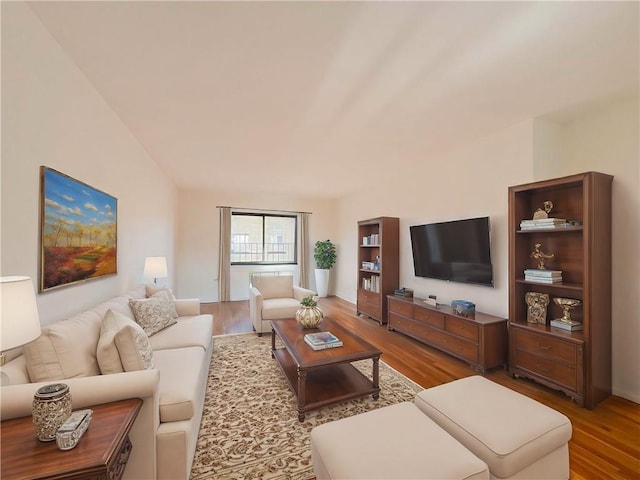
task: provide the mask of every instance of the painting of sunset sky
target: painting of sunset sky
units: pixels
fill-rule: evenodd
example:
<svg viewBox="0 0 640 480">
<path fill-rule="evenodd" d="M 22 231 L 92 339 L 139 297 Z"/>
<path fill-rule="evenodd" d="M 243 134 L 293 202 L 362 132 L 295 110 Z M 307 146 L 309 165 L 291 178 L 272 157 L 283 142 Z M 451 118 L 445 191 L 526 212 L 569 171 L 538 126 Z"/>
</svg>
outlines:
<svg viewBox="0 0 640 480">
<path fill-rule="evenodd" d="M 41 260 L 40 291 L 117 273 L 117 199 L 88 185 L 50 168 L 41 167 Z"/>
</svg>

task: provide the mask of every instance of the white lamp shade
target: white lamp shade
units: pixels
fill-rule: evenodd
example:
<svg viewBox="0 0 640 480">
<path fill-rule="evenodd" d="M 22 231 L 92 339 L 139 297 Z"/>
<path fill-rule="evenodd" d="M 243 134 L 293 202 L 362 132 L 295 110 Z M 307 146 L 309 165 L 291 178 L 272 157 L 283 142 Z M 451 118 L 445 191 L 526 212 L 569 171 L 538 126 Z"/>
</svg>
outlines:
<svg viewBox="0 0 640 480">
<path fill-rule="evenodd" d="M 146 257 L 145 261 L 144 274 L 145 278 L 166 278 L 168 275 L 168 271 L 167 266 L 166 257 Z"/>
<path fill-rule="evenodd" d="M 34 288 L 31 277 L 19 276 L 0 277 L 0 352 L 21 346 L 34 340 L 40 335 L 41 329 Z"/>
</svg>

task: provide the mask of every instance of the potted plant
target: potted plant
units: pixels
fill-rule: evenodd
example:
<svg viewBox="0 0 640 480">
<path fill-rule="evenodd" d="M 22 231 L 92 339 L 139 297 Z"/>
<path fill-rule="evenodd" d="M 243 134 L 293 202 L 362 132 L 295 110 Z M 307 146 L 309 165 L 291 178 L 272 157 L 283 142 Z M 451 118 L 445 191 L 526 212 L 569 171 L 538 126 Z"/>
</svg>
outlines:
<svg viewBox="0 0 640 480">
<path fill-rule="evenodd" d="M 316 264 L 315 274 L 317 291 L 319 297 L 327 297 L 330 269 L 335 265 L 336 259 L 336 249 L 334 244 L 329 239 L 324 241 L 316 241 L 314 249 L 314 257 Z"/>
<path fill-rule="evenodd" d="M 311 295 L 310 295 L 303 298 L 300 303 L 301 307 L 296 313 L 296 321 L 304 328 L 314 328 L 318 326 L 323 319 L 323 314 L 317 305 L 316 299 Z"/>
</svg>

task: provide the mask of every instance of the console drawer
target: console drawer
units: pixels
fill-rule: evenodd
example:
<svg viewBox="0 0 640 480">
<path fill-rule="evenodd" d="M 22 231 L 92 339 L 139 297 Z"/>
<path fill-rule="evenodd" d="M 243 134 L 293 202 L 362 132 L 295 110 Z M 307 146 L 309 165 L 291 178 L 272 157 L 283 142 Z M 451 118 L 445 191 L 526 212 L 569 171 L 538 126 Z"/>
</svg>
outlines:
<svg viewBox="0 0 640 480">
<path fill-rule="evenodd" d="M 426 339 L 435 346 L 441 349 L 449 352 L 463 359 L 476 363 L 478 362 L 478 346 L 462 339 L 455 337 L 444 332 L 433 329 L 427 327 Z"/>
<path fill-rule="evenodd" d="M 413 304 L 393 299 L 394 298 L 388 298 L 388 304 L 389 312 L 398 313 L 396 314 L 407 316 L 405 317 L 413 318 L 414 314 L 414 308 Z"/>
<path fill-rule="evenodd" d="M 516 349 L 529 352 L 533 354 L 545 357 L 553 361 L 559 361 L 575 367 L 577 360 L 577 344 L 552 337 L 548 335 L 543 335 L 518 328 L 516 328 L 514 334 Z"/>
<path fill-rule="evenodd" d="M 477 343 L 479 336 L 478 331 L 478 327 L 475 323 L 468 321 L 462 320 L 456 317 L 448 316 L 446 319 L 446 331 L 465 338 Z"/>
<path fill-rule="evenodd" d="M 443 314 L 437 313 L 424 309 L 418 308 L 415 312 L 415 319 L 433 326 L 439 329 L 444 330 L 445 326 L 445 317 Z"/>
</svg>

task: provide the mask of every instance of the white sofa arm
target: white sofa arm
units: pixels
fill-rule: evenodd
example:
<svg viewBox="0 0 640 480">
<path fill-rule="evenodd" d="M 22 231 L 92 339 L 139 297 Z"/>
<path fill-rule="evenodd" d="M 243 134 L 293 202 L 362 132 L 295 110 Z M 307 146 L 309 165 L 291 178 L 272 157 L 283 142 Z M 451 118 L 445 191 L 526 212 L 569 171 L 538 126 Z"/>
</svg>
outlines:
<svg viewBox="0 0 640 480">
<path fill-rule="evenodd" d="M 0 413 L 2 420 L 31 415 L 31 407 L 34 394 L 41 387 L 48 384 L 58 382 L 68 384 L 71 393 L 73 409 L 83 408 L 93 405 L 131 398 L 152 398 L 157 397 L 159 374 L 158 370 L 142 370 L 138 371 L 107 375 L 103 375 L 66 379 L 54 382 L 31 383 L 3 386 L 0 389 L 1 404 Z"/>
<path fill-rule="evenodd" d="M 179 316 L 195 316 L 200 315 L 200 303 L 199 299 L 176 299 L 174 302 L 176 310 Z"/>
<path fill-rule="evenodd" d="M 293 287 L 294 298 L 298 300 L 302 300 L 304 297 L 317 295 L 314 291 L 297 286 Z"/>
</svg>

